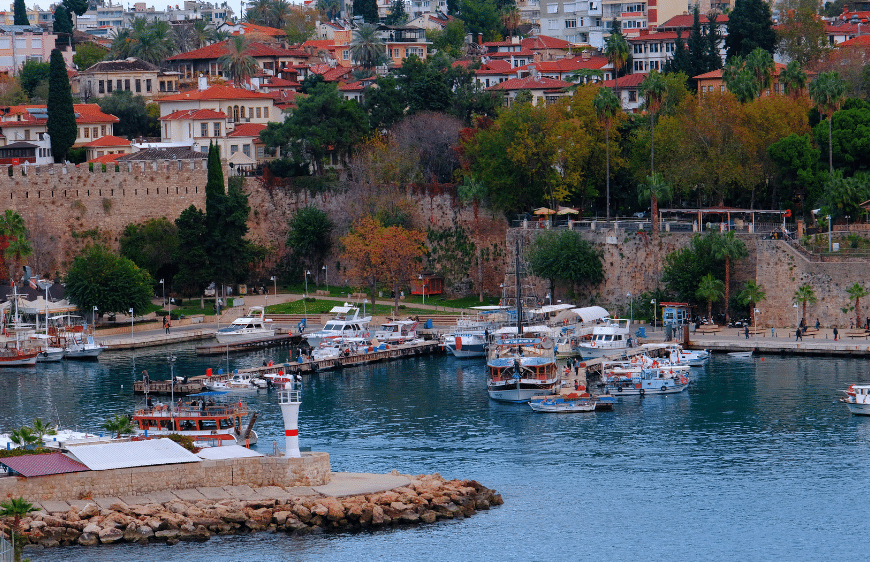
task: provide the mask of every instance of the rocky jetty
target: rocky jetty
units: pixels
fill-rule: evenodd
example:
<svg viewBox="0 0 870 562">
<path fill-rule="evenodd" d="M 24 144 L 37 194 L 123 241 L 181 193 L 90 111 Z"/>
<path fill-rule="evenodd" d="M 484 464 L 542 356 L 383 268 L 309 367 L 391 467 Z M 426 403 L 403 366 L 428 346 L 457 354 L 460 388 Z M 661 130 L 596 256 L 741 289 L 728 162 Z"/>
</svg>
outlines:
<svg viewBox="0 0 870 562">
<path fill-rule="evenodd" d="M 293 496 L 293 488 L 285 488 L 288 495 L 283 498 L 251 501 L 231 500 L 191 502 L 176 500 L 162 504 L 128 505 L 122 502 L 114 503 L 106 510 L 91 502 L 80 509 L 72 508 L 67 512 L 38 513 L 21 520 L 21 528 L 32 544 L 44 547 L 79 544 L 87 546 L 120 542 L 165 542 L 173 545 L 181 541 L 207 541 L 211 536 L 265 531 L 301 534 L 383 527 L 394 525 L 432 523 L 440 519 L 462 518 L 504 503 L 500 495 L 472 480 L 446 480 L 437 474 L 408 476 L 411 484 L 385 492 L 337 498 L 319 495 Z"/>
</svg>

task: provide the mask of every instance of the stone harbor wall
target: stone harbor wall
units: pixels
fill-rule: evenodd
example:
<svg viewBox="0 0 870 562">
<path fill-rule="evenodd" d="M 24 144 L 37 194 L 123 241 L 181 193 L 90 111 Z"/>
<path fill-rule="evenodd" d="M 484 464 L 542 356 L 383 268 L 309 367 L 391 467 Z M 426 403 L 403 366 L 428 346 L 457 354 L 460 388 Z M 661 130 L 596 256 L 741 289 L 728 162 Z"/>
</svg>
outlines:
<svg viewBox="0 0 870 562">
<path fill-rule="evenodd" d="M 306 452 L 299 458 L 273 457 L 257 457 L 222 460 L 207 460 L 195 463 L 153 466 L 72 473 L 25 478 L 21 477 L 10 477 L 0 478 L 0 499 L 23 497 L 30 501 L 83 499 L 89 497 L 136 496 L 162 490 L 183 489 L 201 487 L 246 486 L 316 486 L 328 483 L 330 478 L 330 464 L 328 452 Z"/>
<path fill-rule="evenodd" d="M 435 474 L 408 477 L 407 484 L 389 491 L 341 497 L 325 496 L 308 488 L 301 490 L 280 487 L 262 488 L 247 498 L 227 496 L 223 499 L 178 498 L 157 502 L 142 497 L 143 503 L 128 504 L 118 499 L 109 504 L 102 502 L 71 502 L 66 511 L 42 511 L 21 520 L 21 529 L 34 548 L 76 545 L 89 546 L 122 542 L 163 542 L 174 545 L 180 541 L 205 541 L 215 534 L 249 533 L 259 531 L 281 532 L 294 535 L 366 529 L 389 528 L 396 525 L 428 524 L 447 519 L 461 519 L 502 504 L 502 496 L 472 480 L 447 480 Z"/>
</svg>

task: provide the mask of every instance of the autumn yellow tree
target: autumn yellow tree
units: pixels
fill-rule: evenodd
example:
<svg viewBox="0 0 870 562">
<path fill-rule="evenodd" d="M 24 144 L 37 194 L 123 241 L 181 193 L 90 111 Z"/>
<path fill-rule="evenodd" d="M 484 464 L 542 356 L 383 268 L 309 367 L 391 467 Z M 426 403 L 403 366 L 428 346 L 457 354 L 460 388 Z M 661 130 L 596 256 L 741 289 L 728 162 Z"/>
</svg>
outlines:
<svg viewBox="0 0 870 562">
<path fill-rule="evenodd" d="M 426 251 L 424 232 L 399 226 L 385 226 L 371 217 L 365 217 L 354 222 L 349 234 L 340 240 L 344 249 L 342 259 L 350 264 L 349 274 L 365 283 L 369 288 L 373 303 L 379 285 L 391 287 L 395 294 L 395 306 L 398 307 L 399 288 L 413 278 L 420 269 L 421 260 Z"/>
</svg>

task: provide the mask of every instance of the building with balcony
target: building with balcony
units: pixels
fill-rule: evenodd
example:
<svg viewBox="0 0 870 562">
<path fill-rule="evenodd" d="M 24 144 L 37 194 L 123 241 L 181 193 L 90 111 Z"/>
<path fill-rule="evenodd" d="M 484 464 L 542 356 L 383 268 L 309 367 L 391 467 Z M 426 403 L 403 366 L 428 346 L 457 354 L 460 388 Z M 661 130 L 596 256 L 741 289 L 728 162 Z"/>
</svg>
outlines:
<svg viewBox="0 0 870 562">
<path fill-rule="evenodd" d="M 177 72 L 163 72 L 156 66 L 136 58 L 131 57 L 124 60 L 108 61 L 102 61 L 80 72 L 72 79 L 78 83 L 79 96 L 84 99 L 96 98 L 111 96 L 114 91 L 128 91 L 136 95 L 140 95 L 150 100 L 162 95 L 166 95 L 178 93 L 179 76 Z"/>
<path fill-rule="evenodd" d="M 0 25 L 0 73 L 15 74 L 26 61 L 33 60 L 39 62 L 49 62 L 51 52 L 55 47 L 57 35 L 45 31 L 41 26 L 35 25 L 22 26 L 10 25 Z M 72 50 L 66 46 L 62 51 L 63 57 L 68 67 L 72 67 Z"/>
</svg>

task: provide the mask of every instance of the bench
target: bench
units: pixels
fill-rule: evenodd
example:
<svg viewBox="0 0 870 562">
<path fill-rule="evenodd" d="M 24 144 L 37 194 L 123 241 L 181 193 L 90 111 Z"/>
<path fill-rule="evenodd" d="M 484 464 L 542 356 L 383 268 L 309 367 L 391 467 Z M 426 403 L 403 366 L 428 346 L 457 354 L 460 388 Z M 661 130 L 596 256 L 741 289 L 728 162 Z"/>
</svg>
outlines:
<svg viewBox="0 0 870 562">
<path fill-rule="evenodd" d="M 870 338 L 870 331 L 865 330 L 863 331 L 856 331 L 848 332 L 844 335 L 846 335 L 850 338 L 863 338 L 868 339 L 869 336 Z"/>
<path fill-rule="evenodd" d="M 807 337 L 807 336 L 815 338 L 818 333 L 818 329 L 812 328 L 807 327 L 809 328 L 804 328 L 802 332 L 803 337 Z"/>
<path fill-rule="evenodd" d="M 716 325 L 703 325 L 696 328 L 695 333 L 706 334 L 713 334 L 717 333 L 721 331 L 720 327 Z"/>
</svg>

